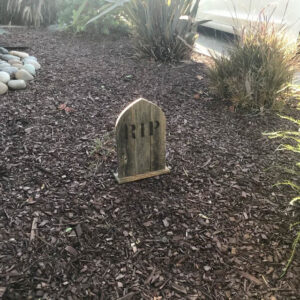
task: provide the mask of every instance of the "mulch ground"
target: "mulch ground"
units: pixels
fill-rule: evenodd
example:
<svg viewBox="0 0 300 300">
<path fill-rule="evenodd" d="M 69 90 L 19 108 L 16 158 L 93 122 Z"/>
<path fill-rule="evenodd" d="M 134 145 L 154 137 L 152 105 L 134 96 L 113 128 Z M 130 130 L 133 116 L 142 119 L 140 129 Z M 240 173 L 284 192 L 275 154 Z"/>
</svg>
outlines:
<svg viewBox="0 0 300 300">
<path fill-rule="evenodd" d="M 289 231 L 289 224 L 297 219 L 296 212 L 288 207 L 288 201 L 293 195 L 289 188 L 273 186 L 279 178 L 280 171 L 276 167 L 290 159 L 283 153 L 275 150 L 280 143 L 262 136 L 262 132 L 291 128 L 290 124 L 274 115 L 261 116 L 241 115 L 231 112 L 226 105 L 209 95 L 205 73 L 207 58 L 195 54 L 192 61 L 173 65 L 167 65 L 147 60 L 136 60 L 128 38 L 114 41 L 94 41 L 86 37 L 74 38 L 60 33 L 15 29 L 11 33 L 0 37 L 4 45 L 28 45 L 30 54 L 37 55 L 42 67 L 33 83 L 24 91 L 10 92 L 0 99 L 0 298 L 7 299 L 150 299 L 154 300 L 173 299 L 300 299 L 300 275 L 299 252 L 284 279 L 279 278 L 283 268 L 288 259 L 295 232 Z M 113 129 L 118 115 L 126 105 L 139 97 L 143 97 L 160 105 L 167 117 L 167 163 L 171 170 L 171 174 L 119 186 L 112 175 L 117 168 Z"/>
</svg>

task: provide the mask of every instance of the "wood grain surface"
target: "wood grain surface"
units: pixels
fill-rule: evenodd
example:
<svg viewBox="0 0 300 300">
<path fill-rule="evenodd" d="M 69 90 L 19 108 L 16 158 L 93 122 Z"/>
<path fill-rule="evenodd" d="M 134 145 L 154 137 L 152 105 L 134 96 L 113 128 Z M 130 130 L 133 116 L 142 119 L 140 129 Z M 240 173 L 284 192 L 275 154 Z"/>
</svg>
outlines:
<svg viewBox="0 0 300 300">
<path fill-rule="evenodd" d="M 165 148 L 166 124 L 166 119 L 164 113 L 158 106 L 145 99 L 141 98 L 128 105 L 120 114 L 116 123 L 116 138 L 118 162 L 118 172 L 115 176 L 120 184 L 123 178 L 128 177 L 132 179 L 128 181 L 140 180 L 135 178 L 139 178 L 141 174 L 143 178 L 160 175 L 156 173 L 165 174 L 167 169 L 165 165 L 165 157 L 166 153 Z M 151 174 L 155 171 L 155 175 L 151 175 L 147 176 L 147 173 Z"/>
</svg>

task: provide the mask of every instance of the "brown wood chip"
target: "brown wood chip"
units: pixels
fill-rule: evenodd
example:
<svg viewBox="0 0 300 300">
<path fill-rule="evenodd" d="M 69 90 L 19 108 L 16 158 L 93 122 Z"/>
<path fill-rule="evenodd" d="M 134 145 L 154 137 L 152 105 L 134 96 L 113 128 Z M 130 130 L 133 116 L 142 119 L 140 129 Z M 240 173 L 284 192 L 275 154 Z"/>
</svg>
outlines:
<svg viewBox="0 0 300 300">
<path fill-rule="evenodd" d="M 187 290 L 183 287 L 178 285 L 178 284 L 173 283 L 172 286 L 173 289 L 181 293 L 186 294 L 187 294 Z"/>
<path fill-rule="evenodd" d="M 137 293 L 131 292 L 126 295 L 117 299 L 118 300 L 128 300 L 132 299 L 132 297 Z"/>
<path fill-rule="evenodd" d="M 33 241 L 35 238 L 36 233 L 37 229 L 37 225 L 38 219 L 39 218 L 35 217 L 32 222 L 32 224 L 30 236 L 30 241 Z"/>
<path fill-rule="evenodd" d="M 75 256 L 79 255 L 78 254 L 77 250 L 75 249 L 71 246 L 66 246 L 65 249 L 66 251 Z"/>
<path fill-rule="evenodd" d="M 242 276 L 257 284 L 258 285 L 262 285 L 262 282 L 258 279 L 252 275 L 248 273 L 240 271 L 242 272 L 240 272 L 241 276 Z"/>
<path fill-rule="evenodd" d="M 75 228 L 76 233 L 78 238 L 81 237 L 81 236 L 83 232 L 80 224 L 77 224 Z"/>
<path fill-rule="evenodd" d="M 2 298 L 6 290 L 6 287 L 0 287 L 0 300 Z"/>
</svg>

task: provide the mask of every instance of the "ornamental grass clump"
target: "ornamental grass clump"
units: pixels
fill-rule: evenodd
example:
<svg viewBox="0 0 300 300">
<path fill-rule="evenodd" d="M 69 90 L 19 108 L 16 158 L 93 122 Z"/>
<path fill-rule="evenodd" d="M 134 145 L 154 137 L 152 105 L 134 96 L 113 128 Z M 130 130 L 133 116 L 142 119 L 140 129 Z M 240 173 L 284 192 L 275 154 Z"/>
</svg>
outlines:
<svg viewBox="0 0 300 300">
<path fill-rule="evenodd" d="M 3 16 L 3 22 L 10 22 L 17 25 L 26 25 L 30 26 L 39 27 L 42 25 L 48 25 L 55 21 L 56 17 L 56 0 L 1 0 L 0 7 L 0 20 Z"/>
<path fill-rule="evenodd" d="M 124 17 L 132 27 L 132 35 L 136 52 L 140 57 L 150 57 L 165 62 L 179 61 L 189 56 L 193 48 L 193 45 L 197 36 L 196 27 L 208 21 L 204 20 L 196 23 L 195 18 L 197 13 L 200 0 L 106 0 L 107 4 L 99 8 L 98 14 L 87 22 L 85 26 L 92 23 L 118 8 L 122 7 Z"/>
<path fill-rule="evenodd" d="M 283 171 L 289 175 L 290 179 L 288 180 L 277 183 L 277 185 L 284 185 L 288 186 L 295 191 L 295 197 L 291 199 L 289 204 L 294 207 L 293 213 L 296 220 L 290 225 L 290 230 L 295 230 L 295 238 L 291 248 L 291 253 L 287 263 L 286 264 L 281 275 L 282 278 L 286 273 L 291 264 L 296 253 L 297 248 L 300 242 L 300 209 L 300 163 L 299 159 L 300 153 L 300 120 L 284 116 L 280 117 L 291 121 L 297 125 L 297 130 L 283 131 L 274 132 L 264 134 L 271 138 L 279 138 L 286 141 L 286 142 L 278 147 L 277 151 L 287 151 L 290 153 L 290 157 L 294 162 L 294 166 L 291 167 L 287 165 L 282 168 Z M 300 89 L 298 88 L 295 93 L 299 101 L 300 95 Z M 300 105 L 298 105 L 298 110 L 300 110 Z"/>
<path fill-rule="evenodd" d="M 284 28 L 276 28 L 266 20 L 251 25 L 241 31 L 238 38 L 228 52 L 228 56 L 213 56 L 214 63 L 209 69 L 208 74 L 211 90 L 219 97 L 231 101 L 233 105 L 236 109 L 245 109 L 255 111 L 263 111 L 267 109 L 280 109 L 289 98 L 291 94 L 291 83 L 300 58 L 296 53 L 296 45 L 291 44 L 287 39 Z"/>
<path fill-rule="evenodd" d="M 196 37 L 196 28 L 194 20 L 198 9 L 199 0 L 194 1 L 186 0 L 131 0 L 126 7 L 125 12 L 129 21 L 133 27 L 132 32 L 136 51 L 139 56 L 150 57 L 162 61 L 178 61 L 187 57 L 190 53 Z"/>
</svg>

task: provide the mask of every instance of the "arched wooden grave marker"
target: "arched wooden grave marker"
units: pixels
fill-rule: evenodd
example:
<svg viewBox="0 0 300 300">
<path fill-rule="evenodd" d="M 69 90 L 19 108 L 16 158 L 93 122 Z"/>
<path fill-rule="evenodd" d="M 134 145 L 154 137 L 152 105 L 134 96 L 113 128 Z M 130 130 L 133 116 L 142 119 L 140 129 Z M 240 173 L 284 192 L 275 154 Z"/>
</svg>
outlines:
<svg viewBox="0 0 300 300">
<path fill-rule="evenodd" d="M 116 136 L 118 163 L 118 172 L 114 174 L 116 179 L 121 184 L 163 174 L 170 173 L 165 164 L 166 149 L 165 151 L 166 121 L 165 116 L 162 110 L 156 105 L 145 99 L 140 98 L 126 107 L 119 116 L 116 123 Z"/>
</svg>

